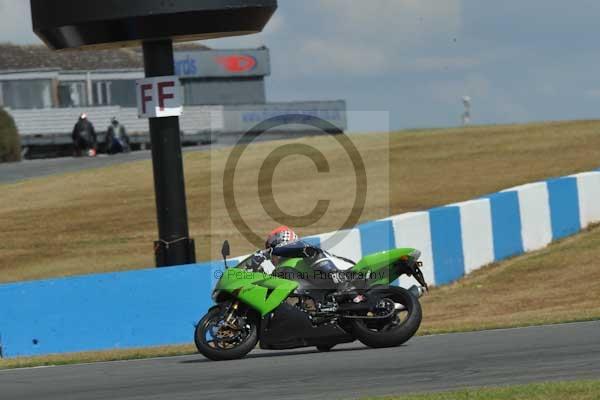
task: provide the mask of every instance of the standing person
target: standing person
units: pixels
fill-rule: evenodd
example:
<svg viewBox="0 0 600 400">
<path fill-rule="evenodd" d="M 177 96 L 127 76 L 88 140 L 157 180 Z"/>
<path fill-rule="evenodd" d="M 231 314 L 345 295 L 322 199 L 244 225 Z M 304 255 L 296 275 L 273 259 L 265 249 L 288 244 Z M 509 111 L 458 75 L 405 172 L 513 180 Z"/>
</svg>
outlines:
<svg viewBox="0 0 600 400">
<path fill-rule="evenodd" d="M 86 153 L 90 156 L 95 156 L 97 151 L 97 136 L 93 124 L 88 119 L 86 113 L 82 113 L 74 127 L 72 133 L 72 137 L 75 150 L 75 156 L 80 157 Z"/>
<path fill-rule="evenodd" d="M 107 131 L 106 141 L 107 145 L 107 150 L 108 154 L 115 154 L 123 152 L 126 153 L 130 151 L 130 141 L 125 128 L 117 119 L 116 117 L 113 117 Z"/>
</svg>

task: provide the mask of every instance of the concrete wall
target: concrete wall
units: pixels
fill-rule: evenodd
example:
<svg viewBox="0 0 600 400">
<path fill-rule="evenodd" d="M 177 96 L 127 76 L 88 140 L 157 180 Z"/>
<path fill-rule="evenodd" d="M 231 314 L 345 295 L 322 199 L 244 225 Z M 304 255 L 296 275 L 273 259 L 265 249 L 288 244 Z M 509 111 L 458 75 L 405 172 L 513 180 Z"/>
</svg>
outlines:
<svg viewBox="0 0 600 400">
<path fill-rule="evenodd" d="M 156 269 L 52 280 L 4 285 L 0 287 L 0 343 L 4 357 L 9 357 L 101 349 L 151 346 L 191 342 L 195 324 L 203 314 L 210 302 L 211 268 L 206 266 L 193 266 L 165 269 Z"/>
<path fill-rule="evenodd" d="M 0 285 L 0 343 L 4 357 L 188 343 L 193 340 L 194 324 L 211 305 L 210 292 L 222 267 L 220 262 L 165 269 L 155 269 L 34 282 Z M 351 230 L 323 234 L 305 239 L 337 254 L 356 260 L 367 254 L 396 247 L 414 247 L 421 250 L 425 277 L 433 286 L 447 284 L 487 264 L 541 248 L 553 241 L 576 233 L 590 224 L 600 221 L 600 172 L 594 171 L 517 187 L 476 199 L 426 211 L 399 215 L 363 224 Z M 411 278 L 402 278 L 399 284 L 406 286 L 414 284 Z"/>
<path fill-rule="evenodd" d="M 296 114 L 306 115 L 319 118 L 329 123 L 342 132 L 346 131 L 348 126 L 347 121 L 346 102 L 342 100 L 336 101 L 290 102 L 259 104 L 253 104 L 231 105 L 224 107 L 224 129 L 228 132 L 245 132 L 252 131 L 256 125 L 270 118 L 275 117 Z M 301 124 L 287 124 L 282 129 L 278 128 L 276 130 L 295 131 L 297 132 L 316 129 L 314 127 Z M 320 129 L 324 130 L 328 127 L 324 125 Z"/>
<path fill-rule="evenodd" d="M 233 139 L 224 136 L 224 143 L 237 141 L 240 133 L 244 133 L 260 122 L 271 117 L 288 114 L 307 114 L 324 119 L 342 131 L 347 129 L 346 105 L 344 101 L 320 101 L 316 102 L 290 102 L 242 105 L 186 106 L 180 120 L 181 128 L 185 135 L 193 135 L 199 132 L 212 132 L 216 137 L 230 133 L 235 134 Z M 111 119 L 114 115 L 125 125 L 129 133 L 143 135 L 136 142 L 149 143 L 149 127 L 147 119 L 138 119 L 136 108 L 111 106 L 109 107 L 96 107 L 25 110 L 8 110 L 17 124 L 23 146 L 59 144 L 72 144 L 71 131 L 80 114 L 85 111 L 98 132 L 105 132 Z M 308 129 L 306 125 L 287 125 L 279 129 L 284 134 L 278 136 L 269 131 L 269 137 L 289 137 L 288 134 L 301 135 Z"/>
</svg>

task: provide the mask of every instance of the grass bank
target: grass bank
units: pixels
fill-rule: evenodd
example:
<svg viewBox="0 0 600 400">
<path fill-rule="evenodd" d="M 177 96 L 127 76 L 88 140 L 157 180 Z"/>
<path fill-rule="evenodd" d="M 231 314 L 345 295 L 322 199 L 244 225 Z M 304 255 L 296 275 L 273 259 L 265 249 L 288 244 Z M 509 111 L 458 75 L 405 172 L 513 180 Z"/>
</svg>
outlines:
<svg viewBox="0 0 600 400">
<path fill-rule="evenodd" d="M 357 135 L 352 138 L 364 161 L 368 181 L 366 207 L 359 220 L 365 221 L 456 202 L 524 183 L 597 168 L 600 160 L 600 121 L 577 121 L 518 125 L 411 131 L 388 134 Z M 0 186 L 0 282 L 8 282 L 143 268 L 153 265 L 152 244 L 157 237 L 151 161 L 142 161 L 107 168 L 36 179 Z M 249 148 L 240 161 L 236 177 L 235 191 L 237 204 L 248 225 L 257 232 L 266 233 L 275 225 L 262 208 L 258 188 L 262 190 L 269 184 L 258 175 L 266 156 L 284 144 L 307 144 L 322 151 L 329 165 L 329 173 L 319 172 L 312 161 L 302 156 L 287 157 L 279 165 L 273 177 L 273 191 L 276 201 L 287 214 L 302 215 L 313 209 L 317 198 L 330 199 L 327 214 L 316 223 L 303 227 L 309 220 L 296 223 L 302 235 L 321 233 L 339 228 L 352 206 L 355 192 L 354 175 L 351 163 L 332 137 L 314 137 L 282 142 L 259 143 Z M 222 183 L 226 162 L 231 150 L 221 149 L 206 153 L 187 153 L 184 157 L 191 234 L 196 240 L 199 260 L 217 259 L 221 241 L 229 239 L 235 254 L 246 254 L 256 247 L 238 233 L 225 207 Z"/>
<path fill-rule="evenodd" d="M 592 320 L 600 319 L 600 230 L 598 225 L 580 234 L 555 243 L 545 249 L 524 255 L 480 269 L 453 284 L 436 288 L 427 296 L 423 298 L 424 316 L 421 332 L 425 334 L 477 330 Z"/>
</svg>

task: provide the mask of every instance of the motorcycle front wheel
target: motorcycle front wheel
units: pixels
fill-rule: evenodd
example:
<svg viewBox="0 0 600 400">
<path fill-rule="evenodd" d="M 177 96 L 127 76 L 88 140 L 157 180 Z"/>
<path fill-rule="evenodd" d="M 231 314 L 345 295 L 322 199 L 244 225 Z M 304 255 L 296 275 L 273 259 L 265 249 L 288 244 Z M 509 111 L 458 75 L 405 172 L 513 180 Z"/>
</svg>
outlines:
<svg viewBox="0 0 600 400">
<path fill-rule="evenodd" d="M 196 327 L 194 338 L 198 351 L 210 360 L 219 361 L 240 359 L 247 355 L 256 345 L 258 341 L 258 325 L 257 320 L 250 315 L 242 315 L 236 311 L 231 314 L 228 306 L 222 306 L 213 308 L 202 318 Z"/>
<path fill-rule="evenodd" d="M 391 287 L 383 289 L 374 289 L 367 293 L 367 296 L 377 296 L 383 304 L 388 304 L 394 308 L 392 317 L 380 320 L 376 319 L 354 319 L 350 321 L 352 335 L 366 345 L 373 348 L 382 348 L 399 346 L 412 338 L 419 328 L 422 320 L 422 309 L 419 301 L 412 293 L 405 289 L 400 287 Z"/>
</svg>

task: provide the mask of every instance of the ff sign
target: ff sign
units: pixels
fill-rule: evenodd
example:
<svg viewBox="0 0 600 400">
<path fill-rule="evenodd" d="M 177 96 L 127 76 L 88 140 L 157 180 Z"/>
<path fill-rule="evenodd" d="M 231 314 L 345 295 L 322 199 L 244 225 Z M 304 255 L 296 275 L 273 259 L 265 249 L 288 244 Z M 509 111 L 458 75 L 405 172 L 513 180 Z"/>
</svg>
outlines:
<svg viewBox="0 0 600 400">
<path fill-rule="evenodd" d="M 138 111 L 139 118 L 156 118 L 180 116 L 182 113 L 183 99 L 180 82 L 178 76 L 163 76 L 143 79 L 136 81 L 136 87 Z"/>
</svg>

